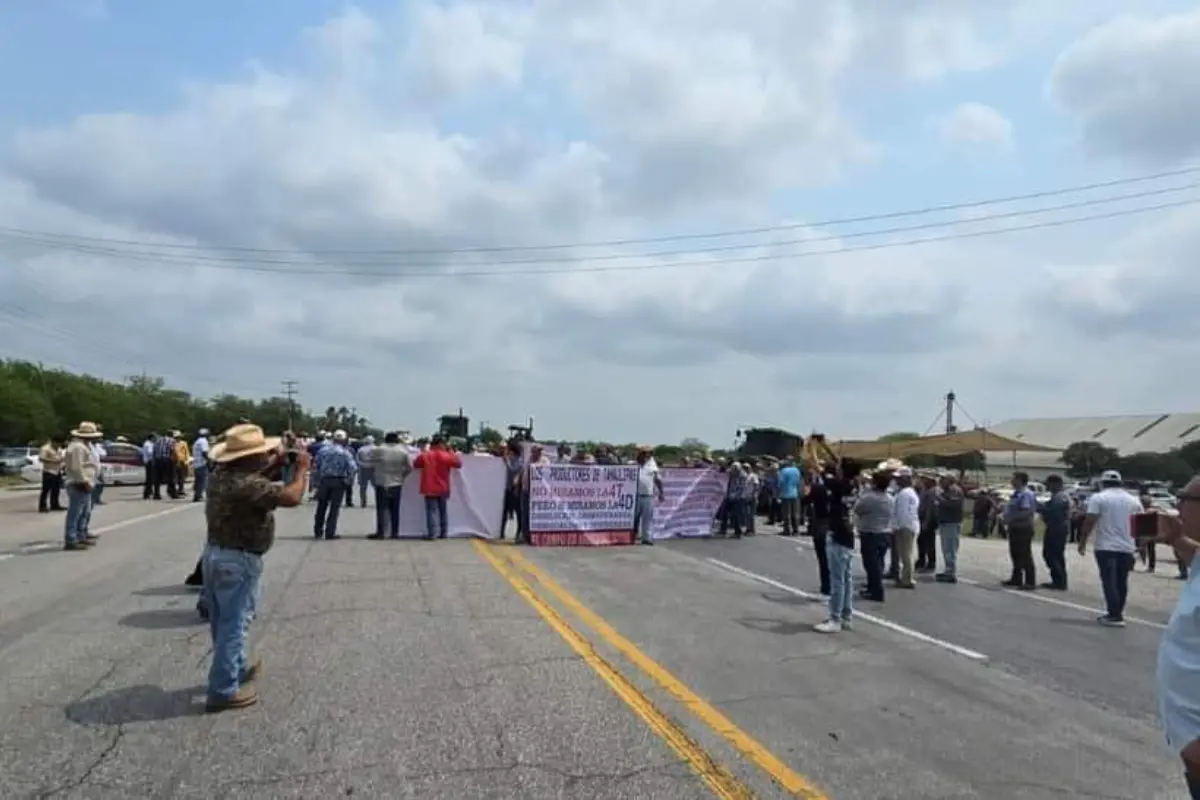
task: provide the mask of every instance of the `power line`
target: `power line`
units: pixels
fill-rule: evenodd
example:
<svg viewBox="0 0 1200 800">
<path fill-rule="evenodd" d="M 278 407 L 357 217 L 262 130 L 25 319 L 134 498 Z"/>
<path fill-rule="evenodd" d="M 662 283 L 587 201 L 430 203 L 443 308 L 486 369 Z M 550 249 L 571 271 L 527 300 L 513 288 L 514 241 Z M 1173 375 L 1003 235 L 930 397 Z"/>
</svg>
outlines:
<svg viewBox="0 0 1200 800">
<path fill-rule="evenodd" d="M 288 431 L 293 430 L 293 421 L 295 413 L 295 398 L 298 393 L 297 386 L 299 382 L 293 379 L 281 381 L 283 387 L 284 395 L 288 403 Z"/>
<path fill-rule="evenodd" d="M 604 262 L 623 260 L 698 255 L 785 246 L 805 245 L 834 240 L 842 241 L 946 228 L 1040 215 L 1053 212 L 1078 209 L 1177 193 L 1200 187 L 1200 181 L 1184 184 L 1059 204 L 997 213 L 962 219 L 945 220 L 846 233 L 833 237 L 811 238 L 720 245 L 700 250 L 667 250 L 627 253 L 611 253 L 575 258 L 553 257 L 549 258 L 488 260 L 487 266 L 494 268 L 499 266 Z M 305 266 L 313 263 L 302 253 L 293 253 L 291 258 L 281 259 L 223 255 L 203 255 L 183 256 L 178 254 L 131 250 L 95 245 L 85 245 L 53 238 L 42 239 L 16 234 L 4 234 L 0 227 L 0 242 L 6 236 L 17 241 L 75 251 L 92 255 L 104 255 L 140 261 L 151 260 L 164 263 L 247 264 L 266 266 Z M 388 267 L 436 269 L 454 265 L 441 262 L 421 262 L 395 263 L 339 261 L 338 267 Z"/>
<path fill-rule="evenodd" d="M 743 257 L 663 262 L 646 264 L 628 264 L 540 269 L 498 269 L 464 270 L 451 268 L 442 270 L 394 272 L 323 267 L 308 269 L 283 268 L 245 263 L 211 263 L 179 258 L 149 258 L 139 254 L 125 255 L 118 252 L 105 252 L 81 247 L 65 246 L 61 248 L 75 252 L 122 258 L 128 261 L 159 264 L 167 263 L 193 267 L 267 274 L 393 278 L 438 278 L 509 277 L 642 271 L 722 266 L 841 255 L 859 252 L 896 249 L 950 241 L 964 240 L 1037 230 L 1058 228 L 1088 222 L 1114 219 L 1200 204 L 1200 197 L 1088 215 L 978 231 L 957 232 L 946 235 L 832 248 L 783 253 L 769 253 Z M 983 222 L 986 218 L 977 218 L 974 222 Z"/>
<path fill-rule="evenodd" d="M 1199 165 L 1175 170 L 1044 190 L 1023 194 L 930 206 L 869 215 L 711 232 L 702 232 L 648 237 L 546 244 L 430 249 L 367 250 L 359 249 L 308 250 L 309 255 L 388 255 L 393 256 L 416 255 L 434 256 L 611 247 L 746 236 L 809 228 L 822 228 L 965 210 L 1052 197 L 1147 182 L 1197 173 L 1200 169 Z M 195 244 L 155 242 L 144 240 L 97 237 L 57 233 L 14 227 L 0 226 L 0 232 L 15 235 L 54 238 L 96 245 L 148 246 L 181 251 L 206 251 L 217 249 L 233 252 L 267 254 L 281 254 L 294 252 L 286 249 L 237 246 L 213 247 Z"/>
</svg>

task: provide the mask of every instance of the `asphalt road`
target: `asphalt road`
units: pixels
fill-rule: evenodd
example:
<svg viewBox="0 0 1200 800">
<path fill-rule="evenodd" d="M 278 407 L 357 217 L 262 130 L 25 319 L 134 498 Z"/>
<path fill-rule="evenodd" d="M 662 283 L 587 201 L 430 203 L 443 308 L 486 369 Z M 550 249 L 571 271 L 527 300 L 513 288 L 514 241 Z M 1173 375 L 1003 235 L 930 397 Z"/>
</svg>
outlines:
<svg viewBox="0 0 1200 800">
<path fill-rule="evenodd" d="M 652 548 L 524 549 L 467 542 L 373 542 L 362 540 L 371 512 L 347 511 L 342 542 L 314 542 L 307 534 L 308 508 L 282 512 L 253 641 L 266 663 L 258 708 L 218 715 L 201 713 L 209 634 L 194 616 L 194 595 L 180 587 L 202 544 L 199 508 L 187 502 L 146 503 L 119 489 L 94 518 L 101 545 L 85 554 L 52 550 L 62 517 L 31 513 L 19 502 L 0 506 L 0 797 L 146 797 L 697 798 L 701 797 L 966 798 L 1183 798 L 1177 768 L 1163 746 L 1152 712 L 1155 628 L 1099 629 L 1088 613 L 978 586 L 923 586 L 874 609 L 849 633 L 827 637 L 809 630 L 822 616 L 819 606 L 795 594 L 815 587 L 814 559 L 786 538 L 676 542 Z"/>
</svg>

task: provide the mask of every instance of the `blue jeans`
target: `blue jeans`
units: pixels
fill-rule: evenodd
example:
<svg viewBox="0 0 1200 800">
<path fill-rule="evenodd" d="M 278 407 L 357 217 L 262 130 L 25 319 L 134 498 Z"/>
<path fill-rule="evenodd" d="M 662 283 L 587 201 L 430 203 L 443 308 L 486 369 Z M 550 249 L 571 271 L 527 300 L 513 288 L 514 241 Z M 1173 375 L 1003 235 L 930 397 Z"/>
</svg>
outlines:
<svg viewBox="0 0 1200 800">
<path fill-rule="evenodd" d="M 76 485 L 68 485 L 67 490 L 68 503 L 65 520 L 64 539 L 64 544 L 73 544 L 83 539 L 86 535 L 91 510 L 92 494 Z"/>
<path fill-rule="evenodd" d="M 654 516 L 654 497 L 650 495 L 638 495 L 636 500 L 634 526 L 639 540 L 645 542 L 652 541 L 651 533 Z"/>
<path fill-rule="evenodd" d="M 853 568 L 854 550 L 837 543 L 833 539 L 831 535 L 826 538 L 826 548 L 829 565 L 830 580 L 829 615 L 830 620 L 850 621 L 853 615 L 853 597 L 854 591 Z"/>
<path fill-rule="evenodd" d="M 956 576 L 957 558 L 963 523 L 941 523 L 938 527 L 938 534 L 940 538 L 944 564 L 944 574 L 951 576 Z"/>
<path fill-rule="evenodd" d="M 374 486 L 376 509 L 376 534 L 382 536 L 389 532 L 392 538 L 399 538 L 399 514 L 402 492 L 402 486 L 383 487 Z"/>
<path fill-rule="evenodd" d="M 1096 550 L 1095 556 L 1101 580 L 1106 606 L 1106 613 L 1109 618 L 1117 620 L 1122 619 L 1128 593 L 1128 577 L 1134 566 L 1134 554 L 1130 553 Z"/>
<path fill-rule="evenodd" d="M 91 503 L 91 507 L 102 503 L 102 496 L 104 491 L 105 485 L 104 481 L 98 476 L 92 490 Z"/>
<path fill-rule="evenodd" d="M 194 501 L 198 501 L 204 498 L 207 486 L 208 476 L 208 470 L 207 466 L 193 466 L 194 477 L 193 496 Z"/>
<path fill-rule="evenodd" d="M 208 610 L 213 650 L 213 659 L 208 678 L 207 696 L 213 700 L 227 700 L 237 692 L 244 679 L 249 664 L 246 647 L 249 626 L 255 612 L 263 564 L 262 556 L 243 551 L 211 546 L 205 552 L 203 569 L 204 575 L 203 598 Z"/>
<path fill-rule="evenodd" d="M 448 523 L 447 510 L 448 496 L 425 496 L 426 538 L 433 538 L 437 536 L 444 539 L 448 534 Z"/>
<path fill-rule="evenodd" d="M 317 489 L 317 505 L 314 516 L 314 536 L 320 538 L 323 534 L 326 539 L 336 536 L 341 506 L 347 494 L 347 485 L 345 479 L 337 477 L 326 477 L 321 479 Z"/>
</svg>

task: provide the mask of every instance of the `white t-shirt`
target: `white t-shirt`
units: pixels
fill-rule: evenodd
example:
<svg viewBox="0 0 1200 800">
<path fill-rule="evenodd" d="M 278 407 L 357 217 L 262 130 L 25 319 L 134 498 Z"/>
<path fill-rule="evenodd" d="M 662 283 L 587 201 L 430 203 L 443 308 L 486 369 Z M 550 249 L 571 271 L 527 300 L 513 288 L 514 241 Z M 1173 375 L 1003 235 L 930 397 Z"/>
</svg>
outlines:
<svg viewBox="0 0 1200 800">
<path fill-rule="evenodd" d="M 910 486 L 899 490 L 895 497 L 893 516 L 893 530 L 902 529 L 917 533 L 920 529 L 919 510 L 920 499 L 914 488 Z"/>
<path fill-rule="evenodd" d="M 639 496 L 652 496 L 656 493 L 655 482 L 655 477 L 658 473 L 658 468 L 654 461 L 651 459 L 638 468 L 638 492 Z"/>
<path fill-rule="evenodd" d="M 1143 506 L 1138 498 L 1120 488 L 1107 488 L 1089 497 L 1085 513 L 1097 516 L 1093 534 L 1094 550 L 1099 551 L 1127 553 L 1135 553 L 1137 548 L 1132 535 L 1132 516 L 1143 511 Z"/>
</svg>

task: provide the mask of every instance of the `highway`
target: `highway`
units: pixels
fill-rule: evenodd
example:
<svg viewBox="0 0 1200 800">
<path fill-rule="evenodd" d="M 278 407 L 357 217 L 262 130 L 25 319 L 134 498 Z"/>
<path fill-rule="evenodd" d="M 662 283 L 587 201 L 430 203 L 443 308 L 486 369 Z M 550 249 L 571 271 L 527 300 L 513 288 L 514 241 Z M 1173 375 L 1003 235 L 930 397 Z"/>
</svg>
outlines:
<svg viewBox="0 0 1200 800">
<path fill-rule="evenodd" d="M 184 501 L 144 502 L 137 490 L 117 489 L 92 521 L 101 543 L 83 554 L 59 551 L 61 516 L 35 514 L 36 495 L 10 493 L 0 504 L 0 798 L 278 798 L 282 797 L 595 798 L 805 797 L 871 800 L 925 798 L 1186 798 L 1178 765 L 1166 750 L 1153 712 L 1154 657 L 1166 611 L 1159 605 L 1130 609 L 1139 621 L 1122 630 L 1099 629 L 1084 594 L 1038 599 L 997 589 L 986 573 L 954 586 L 925 584 L 865 610 L 852 632 L 825 637 L 810 630 L 823 616 L 813 597 L 816 563 L 801 541 L 766 534 L 740 541 L 676 541 L 651 548 L 533 549 L 466 541 L 366 541 L 374 511 L 344 511 L 342 541 L 313 541 L 308 507 L 279 512 L 278 542 L 269 555 L 253 650 L 265 659 L 260 705 L 242 712 L 202 713 L 209 631 L 194 614 L 195 595 L 181 586 L 204 542 L 200 506 Z"/>
</svg>

